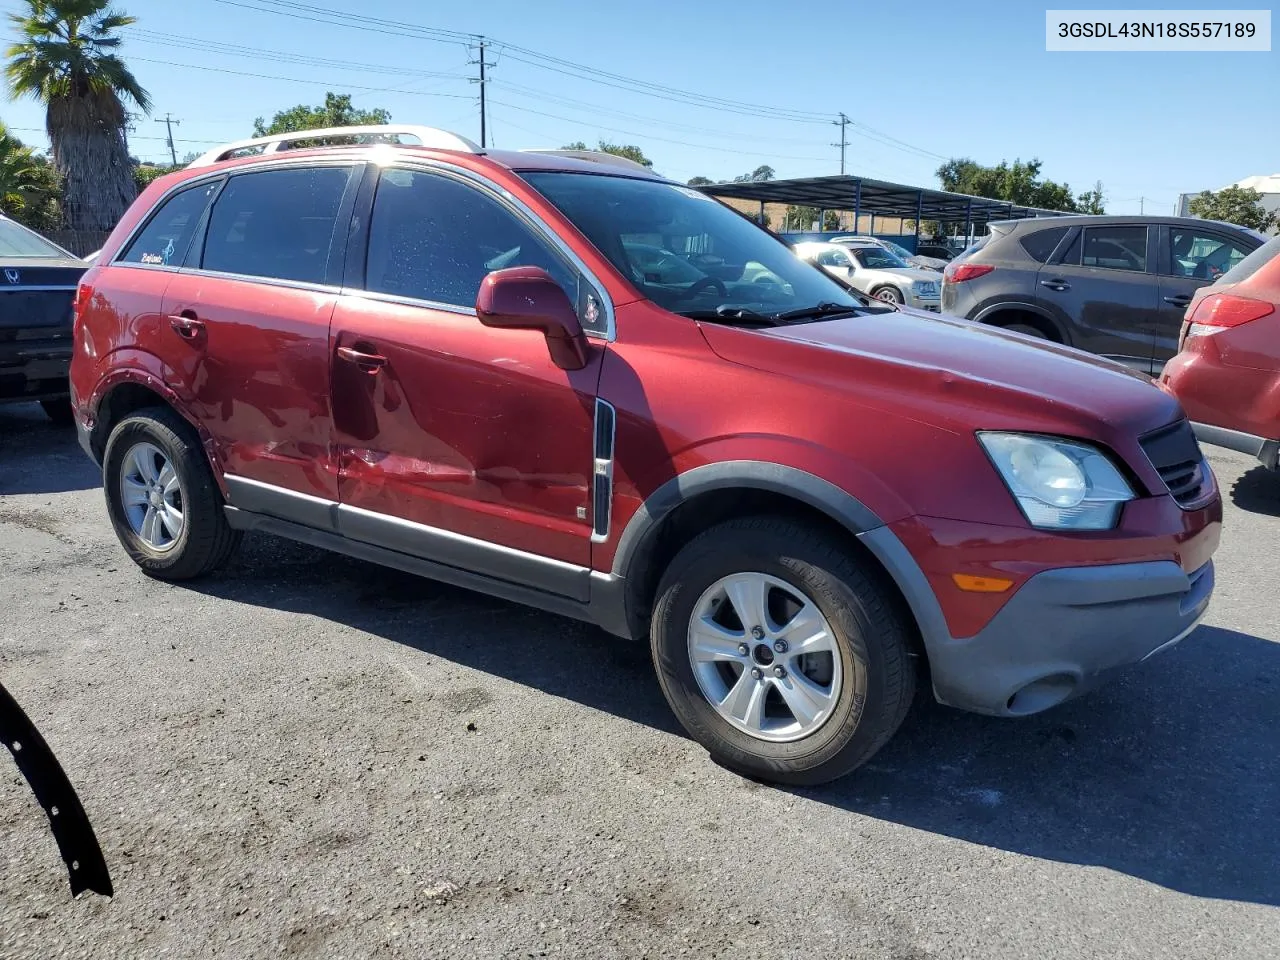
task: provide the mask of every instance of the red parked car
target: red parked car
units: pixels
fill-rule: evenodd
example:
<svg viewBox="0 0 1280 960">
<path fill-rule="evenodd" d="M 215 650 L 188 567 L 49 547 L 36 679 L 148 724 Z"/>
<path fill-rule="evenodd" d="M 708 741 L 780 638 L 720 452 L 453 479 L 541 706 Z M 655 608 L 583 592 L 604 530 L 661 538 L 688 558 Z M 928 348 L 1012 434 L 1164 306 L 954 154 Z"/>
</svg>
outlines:
<svg viewBox="0 0 1280 960">
<path fill-rule="evenodd" d="M 1177 401 L 1120 366 L 1004 331 L 860 301 L 763 229 L 713 199 L 614 157 L 486 150 L 439 130 L 385 127 L 373 132 L 419 144 L 333 145 L 342 132 L 312 132 L 231 145 L 150 186 L 115 230 L 78 291 L 72 380 L 82 445 L 103 468 L 108 513 L 128 554 L 153 577 L 194 578 L 223 564 L 246 529 L 278 534 L 595 623 L 621 637 L 649 640 L 661 686 L 683 725 L 722 762 L 755 777 L 794 784 L 822 782 L 859 766 L 893 735 L 921 681 L 945 704 L 1010 717 L 1047 709 L 1187 636 L 1208 606 L 1222 515 L 1218 488 Z M 331 145 L 289 149 L 299 138 Z"/>
<path fill-rule="evenodd" d="M 1160 382 L 1182 402 L 1201 440 L 1250 454 L 1275 471 L 1280 465 L 1280 264 L 1280 237 L 1276 237 L 1249 255 L 1212 285 L 1198 290 L 1186 312 L 1177 356 L 1165 367 Z"/>
</svg>

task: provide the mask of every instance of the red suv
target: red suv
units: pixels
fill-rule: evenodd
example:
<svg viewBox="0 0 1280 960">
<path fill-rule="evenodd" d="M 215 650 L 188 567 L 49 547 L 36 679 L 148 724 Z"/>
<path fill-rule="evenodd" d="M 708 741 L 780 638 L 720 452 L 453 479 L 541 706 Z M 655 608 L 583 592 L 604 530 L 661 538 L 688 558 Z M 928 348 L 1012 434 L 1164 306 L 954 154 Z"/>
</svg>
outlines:
<svg viewBox="0 0 1280 960">
<path fill-rule="evenodd" d="M 825 781 L 859 766 L 893 735 L 922 679 L 944 704 L 1004 717 L 1041 711 L 1185 637 L 1210 600 L 1222 511 L 1216 482 L 1175 399 L 1118 365 L 1004 331 L 860 301 L 769 233 L 715 200 L 613 157 L 482 150 L 463 138 L 424 128 L 383 128 L 381 144 L 334 143 L 369 130 L 326 131 L 234 144 L 152 184 L 118 226 L 78 291 L 72 382 L 82 445 L 103 468 L 108 513 L 128 554 L 153 577 L 194 578 L 223 564 L 246 529 L 277 534 L 599 624 L 616 636 L 649 640 L 661 686 L 682 724 L 723 763 L 754 777 L 799 785 Z"/>
<path fill-rule="evenodd" d="M 1160 381 L 1182 403 L 1192 419 L 1195 432 L 1204 441 L 1248 453 L 1273 470 L 1280 468 L 1280 237 L 1275 237 L 1241 261 L 1211 285 L 1198 290 L 1187 310 L 1180 338 L 1180 352 L 1165 368 Z"/>
</svg>

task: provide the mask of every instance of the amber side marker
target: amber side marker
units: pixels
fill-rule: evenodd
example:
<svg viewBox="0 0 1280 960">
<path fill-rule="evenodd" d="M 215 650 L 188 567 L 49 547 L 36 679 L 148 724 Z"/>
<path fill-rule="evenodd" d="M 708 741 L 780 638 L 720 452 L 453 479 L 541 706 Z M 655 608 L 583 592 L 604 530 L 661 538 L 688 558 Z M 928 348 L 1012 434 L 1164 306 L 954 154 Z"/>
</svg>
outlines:
<svg viewBox="0 0 1280 960">
<path fill-rule="evenodd" d="M 957 573 L 952 575 L 953 582 L 961 589 L 969 592 L 992 593 L 1004 592 L 1010 588 L 1013 583 L 1011 579 L 970 575 Z"/>
</svg>

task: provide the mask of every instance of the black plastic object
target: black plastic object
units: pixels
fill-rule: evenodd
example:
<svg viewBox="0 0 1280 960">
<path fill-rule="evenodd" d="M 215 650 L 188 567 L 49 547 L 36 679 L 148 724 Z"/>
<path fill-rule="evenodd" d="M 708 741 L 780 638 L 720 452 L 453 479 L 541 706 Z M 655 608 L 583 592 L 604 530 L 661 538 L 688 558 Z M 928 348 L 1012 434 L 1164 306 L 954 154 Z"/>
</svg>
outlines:
<svg viewBox="0 0 1280 960">
<path fill-rule="evenodd" d="M 36 728 L 7 690 L 0 683 L 0 737 L 49 818 L 52 832 L 68 871 L 72 896 L 88 890 L 110 897 L 114 892 L 106 863 L 91 825 L 76 792 L 54 754 Z"/>
</svg>

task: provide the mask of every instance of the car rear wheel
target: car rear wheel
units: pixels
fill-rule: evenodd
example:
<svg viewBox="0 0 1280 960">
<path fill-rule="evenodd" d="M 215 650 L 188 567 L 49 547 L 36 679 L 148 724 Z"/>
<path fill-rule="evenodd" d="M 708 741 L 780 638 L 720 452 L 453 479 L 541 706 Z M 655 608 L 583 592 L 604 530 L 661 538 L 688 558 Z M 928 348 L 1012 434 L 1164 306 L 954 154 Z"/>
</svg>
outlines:
<svg viewBox="0 0 1280 960">
<path fill-rule="evenodd" d="M 74 412 L 69 398 L 42 400 L 40 405 L 48 418 L 55 424 L 59 426 L 72 426 L 74 422 Z"/>
<path fill-rule="evenodd" d="M 124 419 L 113 429 L 108 440 L 103 465 L 104 487 L 110 519 L 126 552 L 146 573 L 164 580 L 184 580 L 207 574 L 225 563 L 240 541 L 240 534 L 228 525 L 223 509 L 224 503 L 201 445 L 190 425 L 170 409 L 152 407 Z"/>
<path fill-rule="evenodd" d="M 873 297 L 878 300 L 889 303 L 898 304 L 902 304 L 906 301 L 903 295 L 896 287 L 886 286 L 878 289 L 874 292 Z"/>
<path fill-rule="evenodd" d="M 884 585 L 844 545 L 807 526 L 783 518 L 757 517 L 724 522 L 694 539 L 673 559 L 660 584 L 651 624 L 651 647 L 660 685 L 682 725 L 724 766 L 752 778 L 791 785 L 819 784 L 842 776 L 865 762 L 893 735 L 905 716 L 912 699 L 916 676 L 907 646 L 908 626 Z"/>
</svg>

